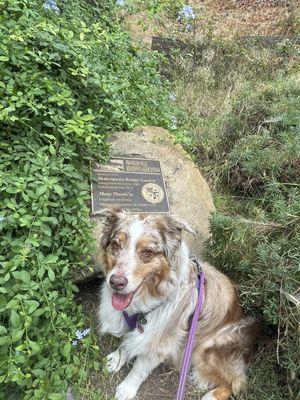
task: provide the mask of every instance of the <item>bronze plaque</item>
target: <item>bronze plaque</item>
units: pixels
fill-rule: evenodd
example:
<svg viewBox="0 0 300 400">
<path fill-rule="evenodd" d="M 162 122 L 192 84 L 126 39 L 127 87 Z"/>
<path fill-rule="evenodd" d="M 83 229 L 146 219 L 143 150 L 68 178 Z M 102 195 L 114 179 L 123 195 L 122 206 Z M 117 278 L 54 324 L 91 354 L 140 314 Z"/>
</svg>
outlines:
<svg viewBox="0 0 300 400">
<path fill-rule="evenodd" d="M 95 215 L 103 208 L 113 205 L 119 205 L 124 209 L 132 212 L 153 213 L 165 213 L 169 212 L 169 206 L 167 194 L 159 160 L 149 159 L 125 158 L 113 158 L 108 165 L 102 165 L 96 164 L 93 171 L 91 186 L 92 200 L 92 214 Z"/>
</svg>

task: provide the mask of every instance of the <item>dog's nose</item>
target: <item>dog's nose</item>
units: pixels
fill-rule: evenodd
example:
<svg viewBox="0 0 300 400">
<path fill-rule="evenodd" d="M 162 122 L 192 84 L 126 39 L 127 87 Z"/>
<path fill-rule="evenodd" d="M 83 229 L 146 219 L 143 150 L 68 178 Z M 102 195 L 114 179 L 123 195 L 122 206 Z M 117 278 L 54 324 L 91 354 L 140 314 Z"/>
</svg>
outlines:
<svg viewBox="0 0 300 400">
<path fill-rule="evenodd" d="M 121 290 L 125 288 L 128 282 L 127 278 L 122 276 L 118 276 L 113 274 L 110 278 L 109 282 L 111 287 L 116 290 Z"/>
</svg>

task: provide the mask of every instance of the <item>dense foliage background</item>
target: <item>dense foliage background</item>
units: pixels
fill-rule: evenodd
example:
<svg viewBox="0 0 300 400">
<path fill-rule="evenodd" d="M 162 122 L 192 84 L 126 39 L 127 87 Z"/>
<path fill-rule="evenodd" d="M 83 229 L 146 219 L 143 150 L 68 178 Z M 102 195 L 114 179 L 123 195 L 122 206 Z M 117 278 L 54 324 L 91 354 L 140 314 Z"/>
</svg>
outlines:
<svg viewBox="0 0 300 400">
<path fill-rule="evenodd" d="M 69 269 L 87 266 L 93 243 L 89 218 L 88 172 L 92 159 L 105 160 L 107 156 L 106 136 L 112 130 L 129 129 L 136 125 L 153 124 L 168 127 L 171 112 L 165 91 L 157 74 L 157 62 L 154 56 L 133 46 L 128 37 L 120 28 L 115 2 L 52 1 L 0 0 L 0 144 L 1 152 L 0 175 L 0 236 L 0 397 L 14 399 L 64 399 L 68 383 L 73 383 L 83 390 L 88 368 L 97 370 L 99 366 L 96 342 L 93 335 L 86 330 L 80 308 L 73 299 L 76 288 L 68 279 Z"/>
<path fill-rule="evenodd" d="M 180 39 L 185 40 L 190 50 L 189 54 L 171 54 L 172 68 L 169 72 L 177 95 L 177 103 L 186 112 L 182 114 L 181 122 L 185 128 L 186 146 L 205 175 L 213 191 L 216 211 L 212 217 L 211 228 L 212 235 L 205 251 L 205 257 L 221 269 L 237 283 L 242 303 L 246 310 L 263 319 L 264 335 L 251 369 L 248 389 L 238 398 L 250 400 L 258 400 L 296 398 L 300 387 L 299 374 L 299 321 L 300 241 L 300 121 L 299 116 L 300 102 L 299 47 L 290 40 L 285 40 L 268 48 L 257 42 L 250 43 L 216 37 L 202 30 L 203 22 L 197 36 L 180 34 Z"/>
<path fill-rule="evenodd" d="M 299 384 L 297 291 L 299 286 L 300 194 L 299 48 L 287 39 L 269 49 L 255 42 L 251 44 L 214 36 L 210 21 L 201 8 L 183 8 L 181 0 L 109 1 L 0 0 L 0 354 L 0 398 L 18 399 L 64 399 L 68 384 L 74 384 L 86 398 L 94 398 L 90 385 L 85 385 L 90 371 L 100 370 L 96 336 L 87 327 L 79 307 L 73 300 L 77 288 L 68 280 L 70 269 L 88 267 L 93 245 L 88 206 L 89 198 L 88 179 L 91 162 L 96 159 L 104 163 L 109 154 L 106 139 L 112 130 L 128 130 L 138 125 L 152 124 L 170 128 L 190 153 L 212 187 L 217 210 L 212 219 L 212 237 L 206 248 L 206 257 L 237 282 L 242 302 L 247 311 L 261 317 L 264 323 L 264 336 L 251 369 L 248 389 L 238 398 L 246 400 L 278 400 L 296 397 Z M 171 88 L 164 87 L 158 74 L 158 61 L 155 55 L 132 44 L 121 22 L 130 27 L 130 18 L 141 10 L 141 27 L 158 25 L 161 32 L 186 42 L 188 51 L 169 54 L 169 63 L 161 64 L 159 69 L 171 79 Z"/>
</svg>

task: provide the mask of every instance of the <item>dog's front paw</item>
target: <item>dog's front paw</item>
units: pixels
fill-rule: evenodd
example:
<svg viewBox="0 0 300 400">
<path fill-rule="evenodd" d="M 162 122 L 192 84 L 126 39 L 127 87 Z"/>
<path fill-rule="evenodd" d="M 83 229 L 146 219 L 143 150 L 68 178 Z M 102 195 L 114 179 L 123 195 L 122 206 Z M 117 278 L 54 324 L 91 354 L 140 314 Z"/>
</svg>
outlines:
<svg viewBox="0 0 300 400">
<path fill-rule="evenodd" d="M 129 386 L 126 382 L 122 381 L 118 386 L 116 390 L 115 397 L 116 400 L 131 400 L 135 398 L 137 391 L 132 385 Z"/>
<path fill-rule="evenodd" d="M 124 351 L 119 347 L 117 350 L 112 353 L 109 354 L 106 358 L 106 367 L 109 373 L 117 372 L 122 368 L 126 361 L 126 357 Z"/>
</svg>

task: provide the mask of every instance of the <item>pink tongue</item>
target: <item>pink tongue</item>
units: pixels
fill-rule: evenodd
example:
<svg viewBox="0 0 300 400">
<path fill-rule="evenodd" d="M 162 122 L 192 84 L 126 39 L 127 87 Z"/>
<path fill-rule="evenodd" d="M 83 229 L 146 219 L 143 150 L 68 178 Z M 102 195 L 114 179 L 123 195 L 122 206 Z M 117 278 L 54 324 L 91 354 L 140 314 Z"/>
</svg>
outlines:
<svg viewBox="0 0 300 400">
<path fill-rule="evenodd" d="M 121 293 L 114 292 L 112 296 L 112 304 L 115 309 L 119 311 L 123 311 L 125 309 L 129 306 L 131 302 L 133 297 L 133 293 L 125 294 L 119 294 Z"/>
</svg>

